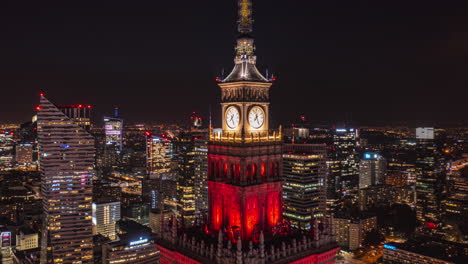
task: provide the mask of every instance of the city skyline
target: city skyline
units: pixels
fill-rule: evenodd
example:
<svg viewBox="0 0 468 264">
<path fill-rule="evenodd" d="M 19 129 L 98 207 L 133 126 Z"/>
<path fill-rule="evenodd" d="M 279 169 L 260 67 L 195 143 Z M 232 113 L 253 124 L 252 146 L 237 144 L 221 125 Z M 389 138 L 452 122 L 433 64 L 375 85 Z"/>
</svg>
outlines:
<svg viewBox="0 0 468 264">
<path fill-rule="evenodd" d="M 465 20 L 456 6 L 409 3 L 387 5 L 370 1 L 317 3 L 313 1 L 299 4 L 292 1 L 230 0 L 238 5 L 208 1 L 184 3 L 85 4 L 62 3 L 50 7 L 31 4 L 18 10 L 9 5 L 2 52 L 7 54 L 0 64 L 0 83 L 20 85 L 3 93 L 8 97 L 0 107 L 0 264 L 24 263 L 125 264 L 265 264 L 382 263 L 449 264 L 468 263 L 468 122 L 462 119 L 466 76 L 459 74 L 464 67 L 463 29 Z M 28 93 L 39 99 L 30 103 Z M 229 55 L 223 47 L 233 45 Z M 8 118 L 1 117 L 6 106 Z"/>
<path fill-rule="evenodd" d="M 55 102 L 75 104 L 91 104 L 100 116 L 111 113 L 114 105 L 120 106 L 123 117 L 136 122 L 147 121 L 164 122 L 185 117 L 193 110 L 208 116 L 210 102 L 217 102 L 219 98 L 215 78 L 231 68 L 235 33 L 235 3 L 227 0 L 226 3 L 185 3 L 182 8 L 173 3 L 145 3 L 134 6 L 98 3 L 91 7 L 84 3 L 77 6 L 67 3 L 52 7 L 38 4 L 21 7 L 10 4 L 3 10 L 4 39 L 1 46 L 5 56 L 0 66 L 2 91 L 9 100 L 0 106 L 0 121 L 30 120 L 37 103 L 37 94 L 42 90 Z M 259 70 L 264 74 L 267 69 L 278 78 L 272 89 L 272 110 L 276 124 L 286 124 L 303 113 L 312 120 L 354 121 L 365 124 L 401 120 L 413 123 L 420 121 L 462 121 L 465 76 L 459 74 L 467 69 L 462 59 L 466 54 L 464 29 L 468 28 L 467 18 L 461 16 L 462 8 L 448 4 L 441 6 L 426 2 L 422 5 L 406 2 L 404 7 L 366 2 L 360 4 L 340 2 L 324 3 L 297 3 L 276 1 L 255 1 L 255 27 Z M 215 125 L 220 121 L 217 105 L 210 104 Z"/>
</svg>

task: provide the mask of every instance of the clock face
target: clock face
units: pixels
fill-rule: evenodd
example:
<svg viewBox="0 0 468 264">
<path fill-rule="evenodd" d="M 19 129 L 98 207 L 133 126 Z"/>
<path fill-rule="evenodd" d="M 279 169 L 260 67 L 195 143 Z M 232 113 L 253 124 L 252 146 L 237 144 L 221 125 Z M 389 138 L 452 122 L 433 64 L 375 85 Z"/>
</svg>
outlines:
<svg viewBox="0 0 468 264">
<path fill-rule="evenodd" d="M 248 118 L 250 126 L 255 129 L 262 127 L 265 118 L 265 114 L 264 109 L 258 106 L 253 106 L 255 107 L 252 107 L 248 115 Z"/>
<path fill-rule="evenodd" d="M 231 107 L 228 107 L 225 113 L 226 123 L 228 127 L 232 129 L 236 128 L 239 124 L 240 120 L 240 116 L 239 112 L 237 108 L 233 106 L 229 106 Z"/>
</svg>

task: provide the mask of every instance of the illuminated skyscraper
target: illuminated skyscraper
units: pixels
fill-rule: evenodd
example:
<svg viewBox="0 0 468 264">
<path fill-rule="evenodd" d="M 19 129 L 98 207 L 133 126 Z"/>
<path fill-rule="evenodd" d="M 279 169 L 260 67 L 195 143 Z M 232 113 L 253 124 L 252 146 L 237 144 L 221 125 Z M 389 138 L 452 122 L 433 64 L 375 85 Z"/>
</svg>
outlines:
<svg viewBox="0 0 468 264">
<path fill-rule="evenodd" d="M 92 176 L 94 156 L 94 139 L 85 129 L 73 121 L 42 95 L 38 112 L 38 140 L 40 148 L 41 182 L 44 215 L 41 248 L 41 263 L 93 263 L 92 241 Z"/>
<path fill-rule="evenodd" d="M 283 163 L 283 175 L 285 181 L 283 185 L 284 209 L 283 215 L 290 221 L 293 226 L 310 229 L 313 217 L 323 217 L 326 213 L 326 178 L 327 174 L 326 161 L 326 144 L 288 144 L 284 146 Z"/>
<path fill-rule="evenodd" d="M 123 119 L 119 118 L 118 115 L 118 108 L 116 108 L 114 112 L 114 117 L 104 117 L 104 124 L 106 139 L 106 144 L 108 145 L 112 145 L 119 152 L 123 151 L 122 150 L 122 141 Z"/>
<path fill-rule="evenodd" d="M 171 172 L 171 162 L 173 158 L 174 152 L 172 141 L 167 138 L 152 136 L 149 133 L 147 136 L 147 170 L 150 178 L 162 178 L 167 177 L 167 174 Z"/>
<path fill-rule="evenodd" d="M 338 179 L 335 181 L 336 187 L 336 191 L 340 191 L 342 193 L 347 193 L 351 191 L 357 191 L 359 178 L 358 173 L 357 142 L 358 144 L 358 133 L 356 129 L 352 128 L 336 128 L 333 140 L 333 147 L 332 160 L 337 161 L 338 164 L 332 163 L 339 166 L 333 169 L 339 171 Z"/>
<path fill-rule="evenodd" d="M 418 171 L 415 188 L 416 192 L 416 213 L 418 220 L 431 225 L 439 223 L 441 216 L 441 209 L 440 204 L 441 198 L 440 179 L 442 175 L 440 163 L 443 159 L 439 159 L 438 143 L 433 132 L 429 129 L 423 129 L 424 133 L 418 127 L 416 137 L 417 137 L 416 154 L 417 155 L 416 164 Z"/>
<path fill-rule="evenodd" d="M 145 201 L 150 202 L 150 208 L 153 209 L 158 208 L 164 197 L 162 185 L 165 180 L 170 179 L 175 179 L 176 173 L 173 159 L 174 155 L 174 149 L 172 141 L 165 137 L 152 136 L 150 132 L 146 132 L 147 141 L 146 146 L 147 176 L 143 182 L 143 194 Z"/>
<path fill-rule="evenodd" d="M 115 239 L 116 233 L 116 221 L 120 220 L 121 214 L 121 208 L 119 200 L 114 202 L 98 202 L 92 204 L 92 210 L 93 234 L 100 234 L 111 239 Z"/>
<path fill-rule="evenodd" d="M 197 147 L 203 146 L 203 140 L 206 140 L 207 134 L 206 130 L 198 129 L 194 128 L 189 131 L 181 132 L 175 140 L 174 145 L 175 143 L 178 176 L 177 181 L 177 198 L 180 213 L 184 216 L 186 223 L 192 223 L 195 217 L 196 189 L 199 183 L 196 182 L 197 173 L 196 168 L 204 165 L 197 163 L 196 159 L 199 159 L 201 153 L 197 152 Z"/>
<path fill-rule="evenodd" d="M 376 153 L 364 153 L 364 157 L 361 160 L 359 164 L 359 188 L 364 188 L 375 185 L 385 184 L 386 164 L 386 160 L 380 155 Z"/>
<path fill-rule="evenodd" d="M 195 172 L 195 208 L 196 212 L 201 213 L 206 212 L 208 208 L 208 186 L 207 182 L 208 164 L 207 134 L 206 132 L 205 136 L 196 138 L 194 144 L 195 142 L 195 148 L 194 150 L 195 154 L 194 158 Z"/>
</svg>

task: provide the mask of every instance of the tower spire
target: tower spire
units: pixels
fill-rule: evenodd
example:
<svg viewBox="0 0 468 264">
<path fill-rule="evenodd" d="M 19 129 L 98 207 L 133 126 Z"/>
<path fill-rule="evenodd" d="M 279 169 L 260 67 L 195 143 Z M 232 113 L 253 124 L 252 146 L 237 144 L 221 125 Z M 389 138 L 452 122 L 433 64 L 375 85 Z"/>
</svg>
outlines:
<svg viewBox="0 0 468 264">
<path fill-rule="evenodd" d="M 239 15 L 238 28 L 239 33 L 243 34 L 247 34 L 251 33 L 253 29 L 252 27 L 253 23 L 252 16 L 252 5 L 251 0 L 238 0 L 239 12 L 238 10 Z"/>
<path fill-rule="evenodd" d="M 237 39 L 236 51 L 236 55 L 234 59 L 235 64 L 234 68 L 228 76 L 220 81 L 224 83 L 228 82 L 247 81 L 268 83 L 270 80 L 263 76 L 256 67 L 256 57 L 254 53 L 255 49 L 254 40 L 250 34 L 253 30 L 252 29 L 253 22 L 252 15 L 252 0 L 238 0 L 238 13 L 239 17 L 238 24 L 238 32 L 240 33 Z"/>
</svg>

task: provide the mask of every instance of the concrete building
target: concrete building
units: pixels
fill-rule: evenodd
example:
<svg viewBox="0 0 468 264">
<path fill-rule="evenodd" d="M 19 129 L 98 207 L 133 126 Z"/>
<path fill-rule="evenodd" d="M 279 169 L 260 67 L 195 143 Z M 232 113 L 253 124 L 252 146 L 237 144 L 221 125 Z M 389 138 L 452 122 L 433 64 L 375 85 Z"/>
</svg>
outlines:
<svg viewBox="0 0 468 264">
<path fill-rule="evenodd" d="M 355 250 L 361 246 L 367 232 L 377 229 L 377 216 L 368 216 L 362 215 L 357 217 L 345 216 L 339 216 L 334 218 L 333 224 L 335 228 L 336 242 L 341 246 L 350 250 Z"/>
<path fill-rule="evenodd" d="M 67 116 L 41 94 L 38 110 L 38 140 L 40 152 L 41 183 L 44 218 L 41 246 L 41 263 L 93 263 L 92 216 L 92 178 L 94 159 L 94 139 L 86 130 Z"/>
</svg>

